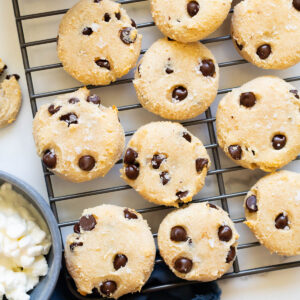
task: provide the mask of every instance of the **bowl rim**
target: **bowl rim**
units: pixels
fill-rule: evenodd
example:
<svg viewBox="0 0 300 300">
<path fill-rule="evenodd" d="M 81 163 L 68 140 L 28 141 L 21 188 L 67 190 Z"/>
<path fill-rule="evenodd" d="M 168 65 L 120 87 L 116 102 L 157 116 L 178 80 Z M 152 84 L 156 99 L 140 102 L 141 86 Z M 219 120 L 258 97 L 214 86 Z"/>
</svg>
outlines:
<svg viewBox="0 0 300 300">
<path fill-rule="evenodd" d="M 53 260 L 51 266 L 48 271 L 48 276 L 51 271 L 51 279 L 45 288 L 46 292 L 43 296 L 43 300 L 49 300 L 56 286 L 57 281 L 59 276 L 61 267 L 62 251 L 62 243 L 57 221 L 49 205 L 43 197 L 30 185 L 24 181 L 4 171 L 0 170 L 0 179 L 6 182 L 11 184 L 24 192 L 35 204 L 39 211 L 38 212 L 44 220 L 49 229 L 52 238 Z"/>
</svg>

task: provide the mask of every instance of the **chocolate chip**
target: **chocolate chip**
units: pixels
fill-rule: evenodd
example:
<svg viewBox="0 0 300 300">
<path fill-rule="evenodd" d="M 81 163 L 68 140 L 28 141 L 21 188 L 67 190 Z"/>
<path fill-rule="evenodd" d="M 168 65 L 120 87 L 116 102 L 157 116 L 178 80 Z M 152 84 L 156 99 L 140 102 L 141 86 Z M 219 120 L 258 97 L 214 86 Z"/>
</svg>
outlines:
<svg viewBox="0 0 300 300">
<path fill-rule="evenodd" d="M 122 13 L 118 12 L 116 14 L 115 12 L 115 16 L 119 21 L 121 18 L 121 14 Z"/>
<path fill-rule="evenodd" d="M 275 227 L 278 229 L 285 229 L 288 225 L 288 217 L 282 213 L 278 215 L 275 220 Z"/>
<path fill-rule="evenodd" d="M 274 149 L 277 150 L 279 150 L 283 148 L 286 144 L 287 140 L 285 136 L 283 135 L 275 135 L 272 140 L 272 144 Z"/>
<path fill-rule="evenodd" d="M 103 0 L 94 0 L 94 3 L 99 3 Z"/>
<path fill-rule="evenodd" d="M 134 164 L 136 160 L 137 156 L 138 158 L 138 153 L 134 150 L 132 148 L 128 148 L 126 151 L 124 158 L 124 163 L 127 164 Z"/>
<path fill-rule="evenodd" d="M 176 101 L 176 102 L 184 100 L 188 95 L 188 92 L 186 88 L 182 86 L 179 86 L 175 88 L 172 93 L 172 99 Z"/>
<path fill-rule="evenodd" d="M 153 168 L 155 169 L 159 169 L 162 162 L 167 159 L 166 155 L 162 154 L 155 154 L 152 159 L 151 162 Z"/>
<path fill-rule="evenodd" d="M 106 68 L 107 70 L 111 70 L 110 64 L 108 60 L 103 59 L 99 59 L 95 61 L 95 62 L 98 66 L 102 68 Z"/>
<path fill-rule="evenodd" d="M 134 213 L 130 211 L 130 210 L 126 208 L 124 211 L 124 217 L 128 219 L 138 219 L 138 216 Z"/>
<path fill-rule="evenodd" d="M 100 294 L 97 288 L 93 288 L 92 290 L 92 294 L 91 295 L 95 297 L 99 297 L 100 295 Z"/>
<path fill-rule="evenodd" d="M 10 74 L 12 75 L 7 75 L 6 78 L 8 81 L 11 77 L 15 77 L 16 80 L 19 80 L 20 78 L 21 77 L 17 74 Z"/>
<path fill-rule="evenodd" d="M 92 215 L 85 215 L 87 216 L 82 216 L 79 221 L 79 225 L 82 230 L 87 231 L 92 231 L 95 227 L 97 223 L 95 217 Z"/>
<path fill-rule="evenodd" d="M 125 173 L 128 178 L 132 180 L 135 180 L 139 175 L 139 167 L 137 165 L 131 164 L 133 165 L 128 165 L 125 169 Z"/>
<path fill-rule="evenodd" d="M 75 104 L 81 101 L 79 99 L 74 97 L 74 98 L 69 99 L 68 103 L 69 102 L 71 104 Z"/>
<path fill-rule="evenodd" d="M 132 19 L 131 18 L 131 23 L 132 27 L 138 28 L 137 27 L 137 26 L 136 22 Z"/>
<path fill-rule="evenodd" d="M 214 209 L 218 209 L 216 205 L 209 203 L 208 204 L 209 207 Z"/>
<path fill-rule="evenodd" d="M 183 139 L 184 137 L 187 141 L 191 143 L 192 139 L 191 135 L 189 133 L 185 132 L 183 132 L 182 137 L 183 135 Z"/>
<path fill-rule="evenodd" d="M 264 60 L 265 59 L 267 59 L 270 55 L 272 51 L 271 48 L 272 47 L 268 44 L 263 44 L 265 45 L 261 45 L 257 50 L 257 54 L 260 58 Z"/>
<path fill-rule="evenodd" d="M 114 259 L 113 263 L 115 270 L 121 269 L 120 268 L 125 266 L 127 264 L 128 258 L 127 259 L 126 255 L 122 254 L 117 254 Z"/>
<path fill-rule="evenodd" d="M 101 101 L 100 97 L 98 95 L 94 94 L 87 97 L 87 102 L 94 103 L 92 104 L 100 105 Z"/>
<path fill-rule="evenodd" d="M 94 32 L 93 31 L 91 27 L 86 27 L 82 30 L 82 34 L 85 35 L 89 36 L 90 35 Z"/>
<path fill-rule="evenodd" d="M 48 107 L 48 112 L 52 115 L 56 113 L 60 110 L 61 106 L 57 106 L 56 108 L 53 104 Z"/>
<path fill-rule="evenodd" d="M 170 238 L 172 241 L 181 242 L 187 241 L 188 239 L 187 233 L 185 229 L 181 226 L 176 226 L 172 228 L 170 234 Z"/>
<path fill-rule="evenodd" d="M 68 128 L 71 124 L 78 124 L 78 118 L 76 114 L 74 113 L 70 113 L 63 115 L 60 117 L 60 121 L 64 121 L 68 124 Z"/>
<path fill-rule="evenodd" d="M 229 153 L 234 160 L 240 160 L 242 156 L 242 148 L 238 145 L 232 145 L 228 147 L 228 149 Z"/>
<path fill-rule="evenodd" d="M 116 290 L 117 289 L 117 285 L 115 281 L 106 281 L 101 284 L 100 289 L 101 293 L 107 296 L 111 296 Z"/>
<path fill-rule="evenodd" d="M 126 27 L 121 30 L 120 31 L 120 39 L 121 39 L 123 43 L 128 44 L 134 43 L 136 40 L 137 36 L 135 33 L 134 37 L 132 37 L 132 33 L 131 33 L 134 29 L 130 27 Z"/>
<path fill-rule="evenodd" d="M 46 166 L 48 168 L 52 169 L 56 167 L 57 159 L 56 155 L 53 150 L 49 150 L 49 149 L 45 151 L 43 157 L 43 162 Z"/>
<path fill-rule="evenodd" d="M 231 246 L 226 259 L 226 263 L 229 263 L 234 260 L 234 259 L 236 255 L 236 248 L 233 246 Z"/>
<path fill-rule="evenodd" d="M 198 2 L 194 1 L 190 1 L 187 5 L 187 11 L 190 16 L 193 17 L 199 12 L 200 7 Z"/>
<path fill-rule="evenodd" d="M 210 59 L 206 59 L 202 61 L 200 68 L 200 70 L 205 77 L 209 77 L 207 76 L 213 77 L 215 73 L 215 66 L 214 62 Z"/>
<path fill-rule="evenodd" d="M 168 74 L 172 74 L 174 71 L 172 68 L 168 67 L 166 67 L 165 72 Z"/>
<path fill-rule="evenodd" d="M 167 36 L 168 41 L 175 41 L 175 40 L 168 37 Z"/>
<path fill-rule="evenodd" d="M 175 262 L 174 267 L 177 271 L 181 273 L 185 273 L 185 274 L 190 272 L 192 268 L 193 264 L 192 260 L 191 260 L 187 258 L 181 257 L 182 258 L 178 258 Z"/>
<path fill-rule="evenodd" d="M 248 108 L 253 107 L 256 103 L 256 97 L 254 93 L 250 92 L 245 92 L 247 93 L 242 93 L 240 96 L 240 105 L 242 105 Z"/>
<path fill-rule="evenodd" d="M 184 198 L 188 195 L 188 191 L 180 191 L 176 193 L 176 195 L 178 198 L 180 200 Z"/>
<path fill-rule="evenodd" d="M 166 185 L 170 180 L 170 176 L 168 172 L 165 171 L 160 173 L 160 178 L 163 185 Z"/>
<path fill-rule="evenodd" d="M 300 99 L 298 92 L 298 90 L 290 90 L 289 92 L 293 94 L 294 94 L 295 98 Z M 299 1 L 300 1 L 300 0 L 299 0 Z"/>
<path fill-rule="evenodd" d="M 110 15 L 108 14 L 110 13 L 105 13 L 104 16 L 104 20 L 105 22 L 109 22 L 111 19 Z"/>
<path fill-rule="evenodd" d="M 226 225 L 222 226 L 220 226 L 218 230 L 218 235 L 220 240 L 223 241 L 227 242 L 231 240 L 232 236 L 232 231 L 230 227 Z"/>
<path fill-rule="evenodd" d="M 244 46 L 240 44 L 236 41 L 235 42 L 239 50 L 242 51 Z"/>
<path fill-rule="evenodd" d="M 204 167 L 207 167 L 208 165 L 208 159 L 200 158 L 198 158 L 195 163 L 196 165 L 196 170 L 198 173 L 202 171 Z"/>
<path fill-rule="evenodd" d="M 93 157 L 89 155 L 84 155 L 86 156 L 83 156 L 79 159 L 78 164 L 80 168 L 81 169 L 85 171 L 91 171 L 94 167 L 96 162 L 94 158 Z"/>
<path fill-rule="evenodd" d="M 293 5 L 296 10 L 300 11 L 300 0 L 293 0 Z"/>
<path fill-rule="evenodd" d="M 257 203 L 257 199 L 255 195 L 253 195 L 249 196 L 246 200 L 246 206 L 249 212 L 254 213 L 252 212 L 257 212 L 258 210 Z"/>
<path fill-rule="evenodd" d="M 74 232 L 79 234 L 80 232 L 80 228 L 79 223 L 76 223 L 73 228 L 73 230 Z"/>
<path fill-rule="evenodd" d="M 77 247 L 83 246 L 83 243 L 81 242 L 72 242 L 74 243 L 70 244 L 70 250 L 73 251 L 74 251 L 74 248 Z"/>
</svg>

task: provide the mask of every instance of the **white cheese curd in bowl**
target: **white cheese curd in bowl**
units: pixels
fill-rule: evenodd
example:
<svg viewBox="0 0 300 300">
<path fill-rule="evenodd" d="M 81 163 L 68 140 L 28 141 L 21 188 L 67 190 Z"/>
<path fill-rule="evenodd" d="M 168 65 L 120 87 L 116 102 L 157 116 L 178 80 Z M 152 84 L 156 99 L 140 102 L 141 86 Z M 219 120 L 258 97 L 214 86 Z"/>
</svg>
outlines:
<svg viewBox="0 0 300 300">
<path fill-rule="evenodd" d="M 47 255 L 51 246 L 51 236 L 44 221 L 39 215 L 32 205 L 24 199 L 24 197 L 13 190 L 11 184 L 5 183 L 0 187 L 0 300 L 5 296 L 9 300 L 27 300 L 31 297 L 26 293 L 31 290 L 38 284 L 40 276 L 45 276 L 48 271 L 48 265 L 44 255 Z"/>
</svg>

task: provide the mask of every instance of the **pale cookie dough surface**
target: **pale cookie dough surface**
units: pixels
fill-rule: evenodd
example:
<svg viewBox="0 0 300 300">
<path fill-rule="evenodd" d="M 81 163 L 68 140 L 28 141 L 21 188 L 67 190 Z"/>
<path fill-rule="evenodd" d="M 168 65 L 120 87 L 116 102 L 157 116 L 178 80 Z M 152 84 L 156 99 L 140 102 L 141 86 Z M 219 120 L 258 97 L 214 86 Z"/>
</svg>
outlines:
<svg viewBox="0 0 300 300">
<path fill-rule="evenodd" d="M 104 205 L 93 208 L 84 210 L 82 217 L 79 222 L 74 228 L 75 233 L 68 236 L 65 251 L 65 255 L 67 267 L 77 286 L 78 291 L 83 295 L 100 293 L 103 296 L 111 297 L 116 299 L 125 294 L 140 291 L 142 287 L 148 279 L 153 269 L 155 256 L 156 252 L 154 240 L 147 222 L 142 217 L 142 216 L 132 209 L 111 205 Z"/>
<path fill-rule="evenodd" d="M 293 86 L 279 78 L 270 76 L 263 76 L 255 79 L 234 90 L 223 98 L 220 103 L 217 112 L 216 121 L 218 141 L 220 146 L 230 158 L 240 165 L 246 168 L 253 169 L 259 168 L 267 172 L 277 170 L 292 161 L 300 153 L 300 103 L 298 91 Z"/>
<path fill-rule="evenodd" d="M 201 141 L 189 132 L 183 126 L 178 123 L 166 122 L 153 122 L 139 128 L 128 143 L 124 158 L 124 165 L 121 171 L 121 177 L 147 200 L 154 203 L 177 207 L 179 203 L 191 201 L 193 196 L 201 190 L 205 183 L 205 179 L 210 163 L 210 159 Z"/>
<path fill-rule="evenodd" d="M 175 40 L 185 43 L 194 42 L 204 38 L 216 30 L 223 22 L 227 16 L 230 9 L 232 0 L 199 0 L 195 1 L 183 0 L 175 0 L 171 1 L 167 0 L 151 0 L 151 10 L 154 21 L 163 34 Z"/>
<path fill-rule="evenodd" d="M 98 177 L 105 176 L 122 154 L 125 142 L 124 131 L 118 120 L 118 112 L 116 107 L 106 107 L 100 104 L 100 98 L 95 95 L 90 95 L 89 89 L 83 88 L 73 93 L 67 94 L 60 96 L 51 104 L 46 104 L 41 106 L 34 119 L 33 126 L 33 133 L 37 149 L 38 155 L 42 158 L 45 165 L 57 174 L 64 178 L 74 182 L 81 182 L 90 180 Z"/>
<path fill-rule="evenodd" d="M 22 99 L 21 90 L 19 84 L 17 80 L 14 76 L 10 76 L 10 78 L 3 81 L 0 85 L 0 128 L 4 127 L 14 122 L 17 116 L 21 106 Z"/>
<path fill-rule="evenodd" d="M 300 174 L 288 171 L 281 171 L 266 176 L 259 180 L 251 189 L 247 195 L 244 203 L 246 219 L 245 223 L 253 232 L 261 243 L 271 251 L 281 255 L 290 256 L 300 254 Z"/>
<path fill-rule="evenodd" d="M 296 64 L 300 61 L 300 2 L 297 0 L 271 0 L 267 1 L 255 0 L 240 1 L 242 2 L 235 6 L 232 21 L 232 35 L 234 44 L 239 53 L 248 61 L 259 67 L 267 69 L 284 69 Z"/>
<path fill-rule="evenodd" d="M 202 203 L 192 204 L 185 208 L 176 210 L 167 215 L 160 225 L 158 233 L 158 244 L 160 253 L 164 260 L 173 272 L 179 277 L 187 280 L 208 281 L 214 280 L 222 276 L 231 267 L 236 255 L 236 249 L 239 236 L 235 229 L 234 225 L 227 213 L 219 207 L 207 203 Z"/>
<path fill-rule="evenodd" d="M 184 44 L 174 41 L 169 41 L 166 37 L 154 43 L 146 53 L 140 63 L 135 74 L 135 79 L 133 82 L 139 99 L 141 103 L 146 109 L 167 119 L 180 120 L 192 118 L 197 116 L 205 111 L 214 100 L 217 94 L 219 78 L 219 67 L 213 55 L 205 46 L 198 42 L 188 44 Z"/>
<path fill-rule="evenodd" d="M 109 0 L 103 0 L 96 3 L 91 0 L 80 0 L 74 7 L 69 10 L 63 18 L 59 27 L 58 50 L 58 56 L 62 63 L 65 70 L 76 79 L 85 84 L 102 85 L 108 84 L 128 73 L 130 69 L 134 67 L 140 54 L 142 37 L 137 31 L 132 21 L 129 17 L 124 9 L 119 4 Z"/>
</svg>

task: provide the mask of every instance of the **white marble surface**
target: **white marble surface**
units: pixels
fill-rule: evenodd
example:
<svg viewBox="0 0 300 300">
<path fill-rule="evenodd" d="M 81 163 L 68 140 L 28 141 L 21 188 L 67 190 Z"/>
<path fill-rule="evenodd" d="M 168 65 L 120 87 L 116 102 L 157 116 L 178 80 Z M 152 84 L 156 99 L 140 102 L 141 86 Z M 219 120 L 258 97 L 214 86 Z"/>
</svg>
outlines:
<svg viewBox="0 0 300 300">
<path fill-rule="evenodd" d="M 19 48 L 11 0 L 0 0 L 0 56 L 8 64 L 10 73 L 17 73 L 21 75 L 21 83 L 24 97 L 21 111 L 16 123 L 0 131 L 0 168 L 23 179 L 32 185 L 47 198 L 46 190 L 40 161 L 36 155 L 31 131 L 32 115 L 27 90 L 21 55 Z M 257 299 L 300 299 L 299 279 L 300 275 L 300 268 L 220 281 L 220 285 L 223 291 L 222 299 L 228 300 Z M 77 218 L 84 207 L 107 202 L 140 208 L 152 206 L 133 191 L 129 190 L 111 194 L 67 201 L 58 204 L 60 221 L 73 220 Z M 300 69 L 299 65 L 284 71 L 268 71 L 260 70 L 249 64 L 221 69 L 221 88 L 237 86 L 259 75 L 266 74 L 276 74 L 283 78 L 289 77 L 300 74 Z M 118 167 L 115 167 L 105 178 L 82 184 L 74 184 L 68 183 L 54 177 L 53 182 L 56 196 L 116 185 L 125 184 L 118 178 Z M 81 85 L 72 79 L 60 68 L 48 71 L 33 73 L 35 90 L 37 93 Z M 61 15 L 52 17 L 23 22 L 25 30 L 26 41 L 30 41 L 55 37 Z M 129 85 L 123 85 L 116 87 L 110 87 L 95 91 L 101 96 L 104 105 L 118 105 L 131 104 L 137 102 L 133 87 Z M 257 266 L 290 261 L 268 253 L 263 247 L 259 247 L 239 252 L 239 260 L 242 268 L 249 268 Z M 245 170 L 237 172 L 225 174 L 224 179 L 227 193 L 247 190 L 264 173 L 257 171 L 253 172 Z M 22 14 L 70 7 L 76 0 L 19 0 Z M 31 66 L 36 66 L 58 62 L 55 51 L 55 43 L 31 48 L 29 52 Z M 143 110 L 120 113 L 121 121 L 126 130 L 132 130 L 145 123 L 159 118 Z M 208 45 L 220 62 L 240 58 L 234 50 L 230 41 Z M 151 20 L 148 3 L 144 2 L 134 6 L 128 5 L 128 9 L 137 22 Z M 205 188 L 199 193 L 198 198 L 217 195 L 216 176 L 209 176 Z M 235 218 L 242 217 L 241 198 L 234 198 L 229 200 L 231 217 Z M 156 29 L 150 28 L 141 31 L 144 35 L 143 48 L 148 47 L 160 34 Z M 189 128 L 208 145 L 209 141 L 206 124 Z M 245 226 L 239 224 L 237 228 L 241 235 L 241 243 L 255 241 L 254 237 Z M 155 232 L 159 221 L 167 211 L 145 215 Z M 229 21 L 214 35 L 218 36 L 229 33 Z M 231 162 L 221 153 L 222 167 L 232 166 Z M 300 166 L 299 161 L 290 164 L 287 168 L 298 171 Z M 38 100 L 38 105 L 50 100 L 45 98 Z M 218 102 L 218 98 L 212 107 L 214 113 Z M 294 83 L 299 88 L 300 84 Z M 68 232 L 67 228 L 64 233 Z"/>
</svg>

